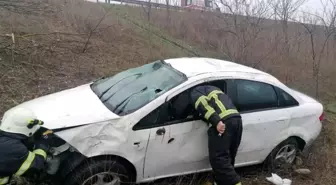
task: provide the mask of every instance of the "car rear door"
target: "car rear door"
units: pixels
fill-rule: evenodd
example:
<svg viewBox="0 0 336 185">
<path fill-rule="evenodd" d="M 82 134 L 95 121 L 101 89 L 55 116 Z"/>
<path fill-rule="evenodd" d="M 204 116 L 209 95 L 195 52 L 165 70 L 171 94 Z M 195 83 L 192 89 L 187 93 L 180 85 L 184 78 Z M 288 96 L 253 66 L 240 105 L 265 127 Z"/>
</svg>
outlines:
<svg viewBox="0 0 336 185">
<path fill-rule="evenodd" d="M 288 137 L 288 130 L 291 116 L 289 111 L 284 108 L 279 108 L 279 99 L 277 93 L 272 85 L 256 81 L 238 79 L 240 80 L 233 80 L 234 88 L 232 88 L 231 96 L 234 103 L 242 116 L 243 126 L 243 132 L 241 144 L 238 151 L 236 162 L 237 166 L 252 164 L 262 162 L 275 146 Z"/>
</svg>

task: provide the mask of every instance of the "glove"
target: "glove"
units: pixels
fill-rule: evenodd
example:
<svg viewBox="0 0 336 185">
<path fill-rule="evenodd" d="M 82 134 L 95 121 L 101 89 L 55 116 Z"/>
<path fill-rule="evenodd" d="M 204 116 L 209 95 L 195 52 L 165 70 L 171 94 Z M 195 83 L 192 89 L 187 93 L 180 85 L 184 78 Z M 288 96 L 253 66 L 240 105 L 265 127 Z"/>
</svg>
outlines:
<svg viewBox="0 0 336 185">
<path fill-rule="evenodd" d="M 53 136 L 53 131 L 51 130 L 47 130 L 42 133 L 41 138 L 42 138 L 47 140 Z"/>
<path fill-rule="evenodd" d="M 45 151 L 48 151 L 50 147 L 50 144 L 51 146 L 55 136 L 54 135 L 52 130 L 47 130 L 43 132 L 42 133 L 39 140 L 37 140 L 35 146 L 37 147 L 35 148 L 41 149 Z"/>
</svg>

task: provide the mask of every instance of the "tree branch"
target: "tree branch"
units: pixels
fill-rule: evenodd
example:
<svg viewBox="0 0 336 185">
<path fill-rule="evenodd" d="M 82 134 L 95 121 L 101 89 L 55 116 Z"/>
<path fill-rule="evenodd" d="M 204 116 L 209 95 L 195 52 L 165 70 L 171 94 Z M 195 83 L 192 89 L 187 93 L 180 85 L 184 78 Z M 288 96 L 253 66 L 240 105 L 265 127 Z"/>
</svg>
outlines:
<svg viewBox="0 0 336 185">
<path fill-rule="evenodd" d="M 94 28 L 95 29 L 90 30 L 90 32 L 89 32 L 87 40 L 83 48 L 82 53 L 84 53 L 87 49 L 91 38 L 95 31 L 105 18 L 111 8 L 109 8 L 109 10 L 105 12 L 103 16 L 98 22 Z"/>
</svg>

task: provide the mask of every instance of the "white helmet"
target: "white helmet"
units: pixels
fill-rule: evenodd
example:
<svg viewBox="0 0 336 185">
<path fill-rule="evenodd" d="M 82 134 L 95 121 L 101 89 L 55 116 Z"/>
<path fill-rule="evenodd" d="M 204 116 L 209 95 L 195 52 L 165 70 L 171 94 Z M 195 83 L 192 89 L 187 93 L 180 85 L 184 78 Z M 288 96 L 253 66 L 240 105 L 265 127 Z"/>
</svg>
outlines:
<svg viewBox="0 0 336 185">
<path fill-rule="evenodd" d="M 37 121 L 37 116 L 31 110 L 23 108 L 17 107 L 12 108 L 7 111 L 6 111 L 0 124 L 0 130 L 11 133 L 22 134 L 29 137 L 33 135 L 40 127 L 40 125 L 44 123 L 38 120 Z"/>
</svg>

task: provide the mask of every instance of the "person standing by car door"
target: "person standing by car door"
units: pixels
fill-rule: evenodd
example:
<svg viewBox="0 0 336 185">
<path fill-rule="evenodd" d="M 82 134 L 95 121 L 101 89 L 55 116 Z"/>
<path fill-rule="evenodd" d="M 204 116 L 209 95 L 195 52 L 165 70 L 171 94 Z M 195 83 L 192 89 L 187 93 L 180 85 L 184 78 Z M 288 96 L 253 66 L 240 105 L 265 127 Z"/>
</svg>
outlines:
<svg viewBox="0 0 336 185">
<path fill-rule="evenodd" d="M 46 130 L 41 133 L 40 127 L 43 123 L 43 121 L 37 119 L 36 115 L 32 111 L 21 108 L 14 108 L 6 111 L 0 124 L 0 185 L 8 184 L 13 176 L 33 177 L 44 171 L 46 166 L 45 162 L 46 162 L 47 152 L 49 148 L 49 139 L 52 139 L 52 130 Z M 28 148 L 28 139 L 32 137 L 36 133 L 40 133 L 40 139 L 33 143 L 35 146 L 32 152 Z"/>
<path fill-rule="evenodd" d="M 196 112 L 200 114 L 202 119 L 210 124 L 210 128 L 208 130 L 208 144 L 210 163 L 214 173 L 215 184 L 220 185 L 241 185 L 241 181 L 239 176 L 236 172 L 234 168 L 236 154 L 242 138 L 242 120 L 240 115 L 230 98 L 220 89 L 214 86 L 208 85 L 200 85 L 192 89 L 190 93 L 190 99 L 196 110 Z"/>
</svg>

